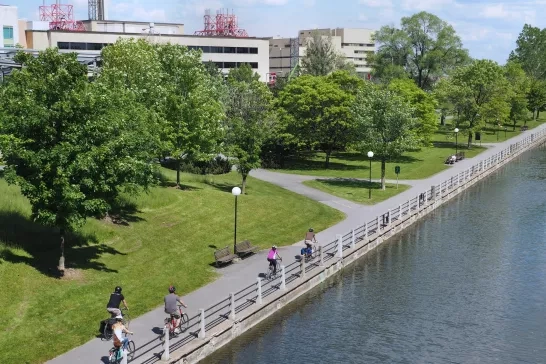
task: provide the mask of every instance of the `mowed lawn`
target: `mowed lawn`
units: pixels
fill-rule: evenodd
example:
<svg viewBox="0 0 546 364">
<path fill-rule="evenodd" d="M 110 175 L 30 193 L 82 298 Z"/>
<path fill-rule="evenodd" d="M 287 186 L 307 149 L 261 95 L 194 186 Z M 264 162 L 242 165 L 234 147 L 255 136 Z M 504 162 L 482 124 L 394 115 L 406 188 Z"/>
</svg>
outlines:
<svg viewBox="0 0 546 364">
<path fill-rule="evenodd" d="M 319 179 L 304 181 L 303 183 L 308 186 L 336 196 L 348 200 L 367 205 L 372 205 L 383 201 L 409 189 L 411 186 L 398 184 L 398 189 L 396 185 L 388 183 L 385 190 L 381 190 L 381 183 L 365 181 L 354 179 L 336 179 Z M 369 190 L 371 186 L 371 199 Z"/>
<path fill-rule="evenodd" d="M 427 178 L 451 167 L 444 164 L 447 157 L 456 152 L 455 143 L 456 139 L 452 130 L 453 126 L 449 124 L 437 130 L 432 139 L 432 146 L 423 148 L 419 151 L 409 152 L 398 158 L 387 162 L 386 173 L 386 179 L 396 179 L 395 166 L 401 166 L 400 179 L 410 180 Z M 308 153 L 300 153 L 297 157 L 287 158 L 284 168 L 274 169 L 276 172 L 324 177 L 351 178 L 369 178 L 369 160 L 364 153 L 356 152 L 339 152 L 332 155 L 329 168 L 325 169 L 325 154 L 321 152 L 310 152 Z M 471 158 L 486 150 L 485 146 L 480 146 L 480 141 L 474 141 L 470 149 L 467 148 L 467 134 L 459 131 L 457 151 L 465 153 L 466 158 Z M 521 134 L 520 128 L 523 123 L 519 122 L 515 131 L 507 124 L 506 139 L 503 131 L 499 133 L 499 142 Z M 489 143 L 496 142 L 497 133 L 488 125 L 481 135 L 483 143 Z M 372 161 L 372 179 L 380 179 L 380 163 L 375 157 Z M 546 117 L 542 117 L 537 121 L 528 121 L 527 126 L 531 129 L 545 122 Z"/>
<path fill-rule="evenodd" d="M 0 177 L 0 314 L 2 329 L 0 336 L 0 363 L 41 363 L 86 342 L 97 335 L 99 321 L 106 317 L 105 306 L 110 293 L 116 285 L 121 285 L 128 301 L 132 318 L 160 306 L 168 285 L 175 284 L 182 295 L 214 280 L 217 275 L 212 265 L 214 248 L 232 246 L 234 203 L 231 188 L 241 182 L 239 176 L 235 173 L 219 176 L 198 176 L 183 174 L 184 191 L 168 187 L 155 187 L 147 194 L 129 197 L 124 215 L 126 223 L 122 224 L 89 219 L 84 227 L 67 239 L 66 261 L 68 278 L 59 279 L 52 276 L 58 261 L 58 235 L 54 230 L 29 222 L 30 206 L 17 187 L 9 185 Z M 285 245 L 298 241 L 309 226 L 322 230 L 343 219 L 343 214 L 327 206 L 268 183 L 249 178 L 247 195 L 239 196 L 238 233 L 239 240 L 248 239 L 263 248 L 276 244 Z M 172 178 L 174 174 L 168 170 L 165 174 Z"/>
</svg>

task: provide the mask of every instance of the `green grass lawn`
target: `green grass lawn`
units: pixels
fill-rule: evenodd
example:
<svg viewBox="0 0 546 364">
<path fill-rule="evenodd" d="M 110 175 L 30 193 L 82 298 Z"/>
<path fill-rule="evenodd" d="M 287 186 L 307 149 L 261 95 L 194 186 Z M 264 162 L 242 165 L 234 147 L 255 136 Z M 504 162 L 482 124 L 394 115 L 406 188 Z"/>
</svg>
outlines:
<svg viewBox="0 0 546 364">
<path fill-rule="evenodd" d="M 378 182 L 371 182 L 353 179 L 317 179 L 305 181 L 303 183 L 308 186 L 336 196 L 348 200 L 363 204 L 370 205 L 378 203 L 396 195 L 410 188 L 412 186 L 399 184 L 397 189 L 396 184 L 386 184 L 386 189 L 381 191 L 381 184 Z M 372 189 L 371 200 L 369 197 L 369 189 L 370 185 Z"/>
<path fill-rule="evenodd" d="M 147 194 L 127 197 L 128 203 L 123 215 L 127 224 L 119 224 L 91 219 L 80 230 L 68 237 L 66 257 L 67 277 L 59 279 L 52 276 L 58 261 L 58 235 L 54 230 L 37 225 L 29 220 L 30 206 L 17 187 L 9 185 L 0 177 L 0 320 L 2 327 L 0 334 L 0 363 L 41 363 L 91 339 L 97 334 L 99 322 L 107 316 L 105 309 L 108 296 L 116 285 L 122 285 L 133 318 L 161 305 L 168 286 L 173 283 L 183 295 L 214 280 L 217 276 L 216 269 L 212 267 L 214 249 L 232 244 L 234 199 L 230 192 L 232 187 L 240 183 L 239 175 L 201 176 L 183 174 L 184 191 L 168 187 L 155 187 Z M 239 197 L 238 240 L 248 239 L 263 248 L 276 244 L 283 245 L 295 243 L 311 225 L 319 231 L 343 219 L 343 214 L 327 206 L 268 183 L 249 178 L 247 194 Z M 169 171 L 165 174 L 172 178 L 173 172 Z"/>
</svg>

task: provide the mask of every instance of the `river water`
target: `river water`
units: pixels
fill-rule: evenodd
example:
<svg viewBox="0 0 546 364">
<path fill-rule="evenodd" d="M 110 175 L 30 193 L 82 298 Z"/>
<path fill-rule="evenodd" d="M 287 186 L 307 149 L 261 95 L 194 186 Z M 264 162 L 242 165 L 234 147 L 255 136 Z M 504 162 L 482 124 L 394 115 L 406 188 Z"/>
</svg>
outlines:
<svg viewBox="0 0 546 364">
<path fill-rule="evenodd" d="M 546 148 L 542 147 L 526 153 L 494 174 L 463 193 L 401 234 L 393 238 L 346 269 L 342 274 L 314 290 L 206 359 L 201 363 L 265 363 L 299 363 L 546 363 Z"/>
</svg>

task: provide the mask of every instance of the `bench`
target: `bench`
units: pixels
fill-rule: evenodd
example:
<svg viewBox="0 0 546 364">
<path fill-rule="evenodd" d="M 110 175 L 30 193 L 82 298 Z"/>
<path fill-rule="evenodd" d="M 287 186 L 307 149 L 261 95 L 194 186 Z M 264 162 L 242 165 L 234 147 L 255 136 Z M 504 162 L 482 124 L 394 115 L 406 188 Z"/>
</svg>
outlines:
<svg viewBox="0 0 546 364">
<path fill-rule="evenodd" d="M 217 250 L 214 253 L 215 260 L 216 262 L 216 266 L 218 267 L 220 262 L 222 264 L 229 263 L 234 260 L 238 256 L 234 254 L 231 254 L 228 246 L 225 247 L 225 248 Z"/>
<path fill-rule="evenodd" d="M 451 155 L 447 157 L 444 163 L 447 164 L 454 164 L 455 160 L 451 157 L 453 156 Z"/>
<path fill-rule="evenodd" d="M 464 152 L 460 152 L 456 154 L 456 161 L 459 161 L 464 159 L 465 158 L 465 154 Z"/>
<path fill-rule="evenodd" d="M 246 240 L 244 241 L 236 244 L 235 248 L 236 250 L 236 254 L 240 256 L 242 256 L 256 252 L 259 248 L 260 247 L 254 246 L 252 245 L 250 241 Z"/>
</svg>

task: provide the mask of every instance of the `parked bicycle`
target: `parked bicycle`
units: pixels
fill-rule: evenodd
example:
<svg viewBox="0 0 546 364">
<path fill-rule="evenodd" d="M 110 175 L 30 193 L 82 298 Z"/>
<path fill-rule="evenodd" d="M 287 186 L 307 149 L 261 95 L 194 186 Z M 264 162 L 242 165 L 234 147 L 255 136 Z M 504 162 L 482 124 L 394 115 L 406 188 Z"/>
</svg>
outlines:
<svg viewBox="0 0 546 364">
<path fill-rule="evenodd" d="M 276 268 L 276 273 L 274 266 L 270 264 L 268 270 L 268 271 L 266 274 L 266 279 L 270 280 L 276 277 L 279 273 L 281 269 L 280 267 L 280 263 L 279 262 L 283 260 L 281 259 L 277 259 L 275 260 Z M 274 273 L 275 271 L 275 275 Z"/>
<path fill-rule="evenodd" d="M 189 318 L 187 314 L 182 311 L 182 305 L 177 305 L 179 310 L 180 318 L 180 322 L 178 328 L 176 325 L 176 320 L 175 316 L 171 314 L 170 317 L 166 318 L 164 323 L 169 325 L 168 326 L 170 337 L 175 337 L 180 333 L 184 332 L 188 329 L 189 325 Z M 177 327 L 179 330 L 179 332 L 176 332 Z"/>
<path fill-rule="evenodd" d="M 123 352 L 122 347 L 124 346 L 117 347 L 113 346 L 109 351 L 109 363 L 112 364 L 120 364 L 123 358 Z M 129 361 L 133 359 L 136 348 L 135 344 L 133 340 L 129 340 L 127 344 L 127 360 Z M 126 333 L 124 333 L 124 337 L 128 337 Z"/>
<path fill-rule="evenodd" d="M 113 334 L 112 325 L 116 322 L 116 318 L 110 318 L 101 322 L 101 327 L 104 326 L 103 331 L 102 329 L 103 336 L 105 340 L 109 340 L 112 338 Z M 121 309 L 121 311 L 123 318 L 122 322 L 125 327 L 128 328 L 130 323 L 130 318 L 127 309 Z"/>
</svg>

